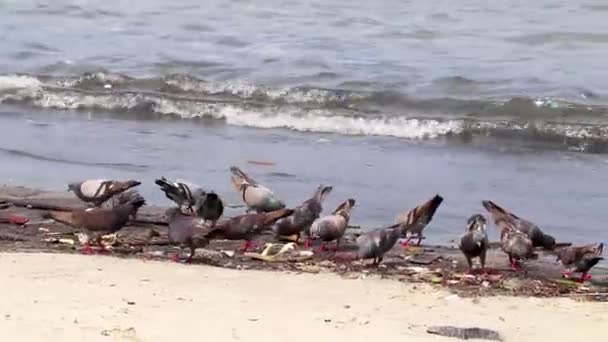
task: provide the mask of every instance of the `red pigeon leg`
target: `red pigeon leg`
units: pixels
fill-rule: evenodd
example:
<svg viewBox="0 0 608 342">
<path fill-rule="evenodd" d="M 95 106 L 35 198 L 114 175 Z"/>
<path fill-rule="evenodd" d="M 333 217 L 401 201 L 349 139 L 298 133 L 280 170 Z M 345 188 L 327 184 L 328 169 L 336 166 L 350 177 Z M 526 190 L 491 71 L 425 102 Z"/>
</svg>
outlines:
<svg viewBox="0 0 608 342">
<path fill-rule="evenodd" d="M 174 262 L 179 262 L 180 260 L 180 254 L 179 252 L 175 252 L 170 255 L 170 259 Z"/>
<path fill-rule="evenodd" d="M 410 236 L 406 241 L 401 243 L 401 246 L 405 248 L 409 246 L 409 244 L 412 238 Z"/>
<path fill-rule="evenodd" d="M 592 276 L 591 275 L 584 272 L 581 275 L 581 277 L 580 282 L 583 283 L 586 281 L 588 281 L 592 279 Z"/>
<path fill-rule="evenodd" d="M 94 250 L 89 243 L 86 243 L 82 249 L 83 254 L 90 255 L 95 254 L 95 252 Z"/>
<path fill-rule="evenodd" d="M 248 250 L 251 246 L 251 241 L 249 240 L 247 240 L 241 245 L 240 250 L 244 252 Z"/>
</svg>

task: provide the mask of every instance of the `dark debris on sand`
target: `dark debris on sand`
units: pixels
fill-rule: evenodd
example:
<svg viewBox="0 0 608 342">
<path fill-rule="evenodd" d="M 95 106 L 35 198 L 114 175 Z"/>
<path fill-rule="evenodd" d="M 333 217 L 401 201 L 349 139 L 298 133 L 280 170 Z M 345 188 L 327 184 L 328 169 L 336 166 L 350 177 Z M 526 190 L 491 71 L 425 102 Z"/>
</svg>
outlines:
<svg viewBox="0 0 608 342">
<path fill-rule="evenodd" d="M 445 287 L 463 297 L 502 295 L 545 297 L 565 296 L 581 300 L 608 301 L 608 272 L 598 267 L 593 270 L 594 280 L 583 284 L 561 279 L 561 268 L 555 261 L 555 254 L 540 252 L 540 259 L 525 263 L 521 272 L 511 271 L 506 257 L 495 244 L 488 254 L 487 273 L 466 274 L 466 261 L 457 248 L 444 246 L 424 246 L 404 248 L 398 245 L 386 256 L 384 262 L 376 267 L 371 265 L 371 261 L 354 260 L 355 251 L 354 236 L 348 235 L 339 252 L 321 251 L 318 245 L 313 246 L 315 252 L 310 259 L 302 261 L 286 261 L 270 262 L 253 259 L 239 250 L 242 241 L 213 240 L 206 249 L 198 249 L 192 264 L 203 264 L 234 269 L 250 269 L 302 273 L 332 272 L 348 278 L 361 279 L 372 276 L 413 283 L 427 283 Z M 79 231 L 71 227 L 43 218 L 44 210 L 28 208 L 27 203 L 50 205 L 60 208 L 74 208 L 83 206 L 77 200 L 57 194 L 18 187 L 1 187 L 0 192 L 0 218 L 14 213 L 30 219 L 24 226 L 0 222 L 0 252 L 15 252 L 81 253 L 82 245 L 79 240 Z M 167 231 L 163 215 L 166 208 L 147 206 L 140 210 L 137 220 L 119 231 L 112 240 L 103 240 L 112 247 L 98 253 L 115 256 L 168 261 L 179 249 L 168 244 Z M 266 242 L 276 242 L 271 235 L 262 235 L 256 242 L 255 252 L 260 252 Z"/>
</svg>

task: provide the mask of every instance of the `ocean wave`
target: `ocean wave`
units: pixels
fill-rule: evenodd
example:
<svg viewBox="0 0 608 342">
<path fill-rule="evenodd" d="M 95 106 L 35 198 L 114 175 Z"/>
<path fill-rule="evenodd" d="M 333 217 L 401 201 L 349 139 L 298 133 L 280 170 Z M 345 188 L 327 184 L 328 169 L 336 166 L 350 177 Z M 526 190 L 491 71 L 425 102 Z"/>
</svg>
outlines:
<svg viewBox="0 0 608 342">
<path fill-rule="evenodd" d="M 98 110 L 132 114 L 136 116 L 147 117 L 170 115 L 185 119 L 205 118 L 219 120 L 231 125 L 260 128 L 289 129 L 294 131 L 356 135 L 386 136 L 410 139 L 430 139 L 455 136 L 468 138 L 475 137 L 494 137 L 518 140 L 550 142 L 571 150 L 608 153 L 608 112 L 605 107 L 565 102 L 550 98 L 533 98 L 517 97 L 501 101 L 456 99 L 452 98 L 418 99 L 393 91 L 357 91 L 308 87 L 274 88 L 241 82 L 222 83 L 208 82 L 185 75 L 171 75 L 159 78 L 139 79 L 103 71 L 98 71 L 74 77 L 15 75 L 0 76 L 0 103 L 22 104 L 48 108 L 75 110 Z M 470 84 L 476 81 L 463 78 L 455 78 L 449 82 Z"/>
</svg>

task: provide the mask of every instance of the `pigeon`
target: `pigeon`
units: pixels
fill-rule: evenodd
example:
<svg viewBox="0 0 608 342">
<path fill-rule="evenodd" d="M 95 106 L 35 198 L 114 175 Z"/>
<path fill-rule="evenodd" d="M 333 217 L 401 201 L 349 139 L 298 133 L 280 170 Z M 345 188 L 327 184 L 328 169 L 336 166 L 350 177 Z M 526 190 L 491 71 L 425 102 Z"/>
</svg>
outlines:
<svg viewBox="0 0 608 342">
<path fill-rule="evenodd" d="M 434 212 L 439 204 L 429 205 L 430 201 L 426 203 L 398 216 L 397 224 L 384 228 L 376 229 L 361 235 L 355 240 L 358 247 L 358 258 L 363 259 L 373 259 L 373 264 L 378 265 L 383 259 L 384 254 L 391 250 L 399 238 L 403 236 L 408 231 L 415 227 L 428 223 L 430 217 L 429 212 Z"/>
<path fill-rule="evenodd" d="M 93 179 L 80 182 L 68 184 L 68 192 L 71 191 L 81 200 L 87 203 L 91 203 L 95 206 L 98 207 L 111 198 L 127 190 L 140 185 L 141 182 L 133 180 L 121 181 L 102 179 Z"/>
<path fill-rule="evenodd" d="M 138 210 L 146 203 L 144 198 L 135 190 L 130 190 L 120 194 L 119 193 L 115 206 L 111 208 L 99 208 L 77 209 L 69 212 L 59 211 L 50 211 L 44 216 L 73 227 L 85 230 L 94 235 L 98 244 L 100 244 L 101 236 L 117 232 L 131 220 L 135 218 Z"/>
<path fill-rule="evenodd" d="M 373 259 L 373 265 L 377 265 L 382 262 L 384 254 L 393 248 L 393 247 L 402 234 L 404 233 L 401 227 L 401 224 L 397 223 L 389 227 L 372 230 L 357 237 L 356 242 L 358 249 L 357 257 L 361 259 Z"/>
<path fill-rule="evenodd" d="M 168 237 L 171 244 L 180 246 L 182 248 L 186 247 L 190 249 L 190 253 L 187 260 L 188 262 L 192 261 L 196 248 L 202 248 L 208 245 L 209 241 L 208 236 L 208 230 L 202 223 L 200 218 L 194 216 L 183 214 L 180 207 L 175 207 L 167 210 L 166 214 L 168 226 Z M 179 254 L 174 256 L 174 261 L 179 261 Z"/>
<path fill-rule="evenodd" d="M 484 270 L 485 266 L 486 254 L 489 244 L 486 230 L 485 229 L 487 222 L 484 216 L 477 214 L 470 217 L 467 221 L 467 228 L 465 233 L 460 237 L 459 248 L 465 256 L 469 267 L 470 273 L 473 269 L 472 258 L 479 257 L 482 271 Z"/>
<path fill-rule="evenodd" d="M 575 247 L 568 247 L 560 250 L 557 257 L 557 261 L 561 262 L 567 271 L 563 273 L 563 277 L 570 277 L 571 273 L 576 272 L 581 273 L 581 277 L 580 281 L 583 282 L 591 279 L 591 275 L 587 274 L 591 268 L 597 264 L 602 259 L 603 243 L 596 244 L 593 244 Z"/>
<path fill-rule="evenodd" d="M 513 226 L 507 224 L 502 226 L 501 235 L 501 246 L 503 250 L 508 256 L 512 269 L 516 271 L 521 269 L 521 262 L 534 256 L 533 249 L 533 244 L 530 238 L 524 233 L 514 228 Z"/>
<path fill-rule="evenodd" d="M 418 238 L 417 245 L 420 245 L 422 238 L 422 231 L 431 221 L 437 209 L 443 201 L 443 197 L 437 194 L 431 199 L 415 208 L 409 212 L 401 214 L 397 217 L 396 221 L 408 226 L 408 229 L 404 231 L 404 237 L 408 237 L 406 241 L 402 243 L 402 247 L 407 247 L 414 235 Z"/>
<path fill-rule="evenodd" d="M 222 216 L 224 209 L 224 205 L 222 200 L 217 194 L 213 192 L 208 192 L 210 193 L 205 193 L 196 200 L 195 211 L 197 215 L 205 220 L 205 222 L 209 220 L 212 222 L 212 226 L 214 226 L 217 220 Z"/>
<path fill-rule="evenodd" d="M 482 204 L 487 211 L 492 215 L 496 226 L 500 229 L 502 224 L 508 224 L 527 235 L 532 241 L 534 247 L 543 247 L 544 249 L 551 250 L 555 248 L 555 239 L 551 236 L 544 233 L 541 229 L 531 222 L 521 218 L 499 206 L 493 202 L 485 199 Z"/>
<path fill-rule="evenodd" d="M 336 209 L 332 215 L 322 217 L 314 221 L 310 229 L 311 238 L 316 239 L 320 239 L 325 242 L 336 241 L 336 250 L 338 250 L 341 239 L 345 232 L 349 222 L 352 208 L 355 204 L 355 200 L 351 198 L 344 202 Z M 321 247 L 324 251 L 324 246 Z"/>
<path fill-rule="evenodd" d="M 247 175 L 246 173 L 236 166 L 232 166 L 230 170 L 232 174 L 231 179 L 233 185 L 236 191 L 240 193 L 244 203 L 246 204 L 248 212 L 254 211 L 259 213 L 262 212 L 269 212 L 285 208 L 285 203 L 278 198 L 270 189 L 258 183 Z"/>
<path fill-rule="evenodd" d="M 219 222 L 216 226 L 211 229 L 210 235 L 214 238 L 234 240 L 245 240 L 244 244 L 240 247 L 242 251 L 247 251 L 252 245 L 251 239 L 260 234 L 265 230 L 270 229 L 270 226 L 275 222 L 280 219 L 293 214 L 294 210 L 284 208 L 275 211 L 264 213 L 254 213 L 241 215 Z"/>
<path fill-rule="evenodd" d="M 320 185 L 313 196 L 294 209 L 294 213 L 290 216 L 280 219 L 272 226 L 272 230 L 277 237 L 284 236 L 297 235 L 299 237 L 303 231 L 308 231 L 313 222 L 318 218 L 322 211 L 322 203 L 327 196 L 331 193 L 333 187 L 331 186 Z M 307 239 L 305 244 L 306 248 L 310 246 L 310 240 Z"/>
<path fill-rule="evenodd" d="M 164 177 L 155 180 L 155 184 L 157 184 L 165 194 L 167 198 L 175 202 L 181 210 L 184 207 L 194 214 L 194 210 L 193 208 L 196 204 L 197 199 L 204 195 L 205 193 L 200 186 L 183 180 L 178 179 L 174 182 L 169 181 Z"/>
</svg>

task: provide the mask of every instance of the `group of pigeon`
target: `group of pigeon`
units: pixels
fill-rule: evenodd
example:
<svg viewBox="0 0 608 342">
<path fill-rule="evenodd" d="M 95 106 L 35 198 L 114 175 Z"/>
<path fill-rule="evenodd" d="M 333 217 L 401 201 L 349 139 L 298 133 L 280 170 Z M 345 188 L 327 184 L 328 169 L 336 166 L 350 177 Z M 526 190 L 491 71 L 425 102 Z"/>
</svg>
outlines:
<svg viewBox="0 0 608 342">
<path fill-rule="evenodd" d="M 322 240 L 321 249 L 327 251 L 327 243 L 335 242 L 335 250 L 340 249 L 340 242 L 349 224 L 351 213 L 356 201 L 350 198 L 343 202 L 330 215 L 322 216 L 323 203 L 332 190 L 332 186 L 320 185 L 311 197 L 291 209 L 267 187 L 257 182 L 238 167 L 232 166 L 230 170 L 232 184 L 248 209 L 244 214 L 222 220 L 224 202 L 216 193 L 206 191 L 196 184 L 182 180 L 171 181 L 163 177 L 154 181 L 176 206 L 166 210 L 169 242 L 190 249 L 189 261 L 197 248 L 205 247 L 212 239 L 244 240 L 241 250 L 246 251 L 251 248 L 256 237 L 266 231 L 271 231 L 278 239 L 290 237 L 297 241 L 304 237 L 304 248 L 311 248 L 311 240 Z M 49 218 L 98 234 L 98 243 L 102 234 L 114 233 L 135 217 L 139 208 L 145 204 L 144 198 L 133 188 L 142 184 L 138 181 L 88 180 L 83 182 L 68 184 L 68 191 L 72 191 L 82 201 L 93 204 L 94 208 L 80 209 L 69 212 L 49 212 Z M 373 259 L 374 266 L 381 263 L 385 254 L 392 249 L 400 239 L 407 239 L 400 244 L 406 248 L 413 238 L 417 238 L 417 245 L 421 244 L 423 230 L 429 223 L 443 200 L 440 195 L 435 195 L 424 203 L 398 216 L 394 224 L 359 234 L 356 239 L 357 257 L 361 259 Z M 554 238 L 543 232 L 533 223 L 517 216 L 491 201 L 482 201 L 483 207 L 488 211 L 500 233 L 502 250 L 506 253 L 513 269 L 518 271 L 522 262 L 536 257 L 535 247 L 553 250 L 556 244 Z M 459 248 L 467 260 L 470 272 L 474 271 L 472 258 L 480 258 L 481 271 L 485 270 L 486 256 L 489 245 L 486 229 L 487 220 L 482 214 L 475 214 L 468 219 L 465 233 L 460 237 Z M 564 277 L 570 277 L 571 273 L 581 273 L 581 281 L 590 279 L 588 271 L 602 259 L 603 243 L 573 246 L 558 249 L 557 258 L 565 268 Z M 112 206 L 102 206 L 111 200 Z"/>
</svg>

